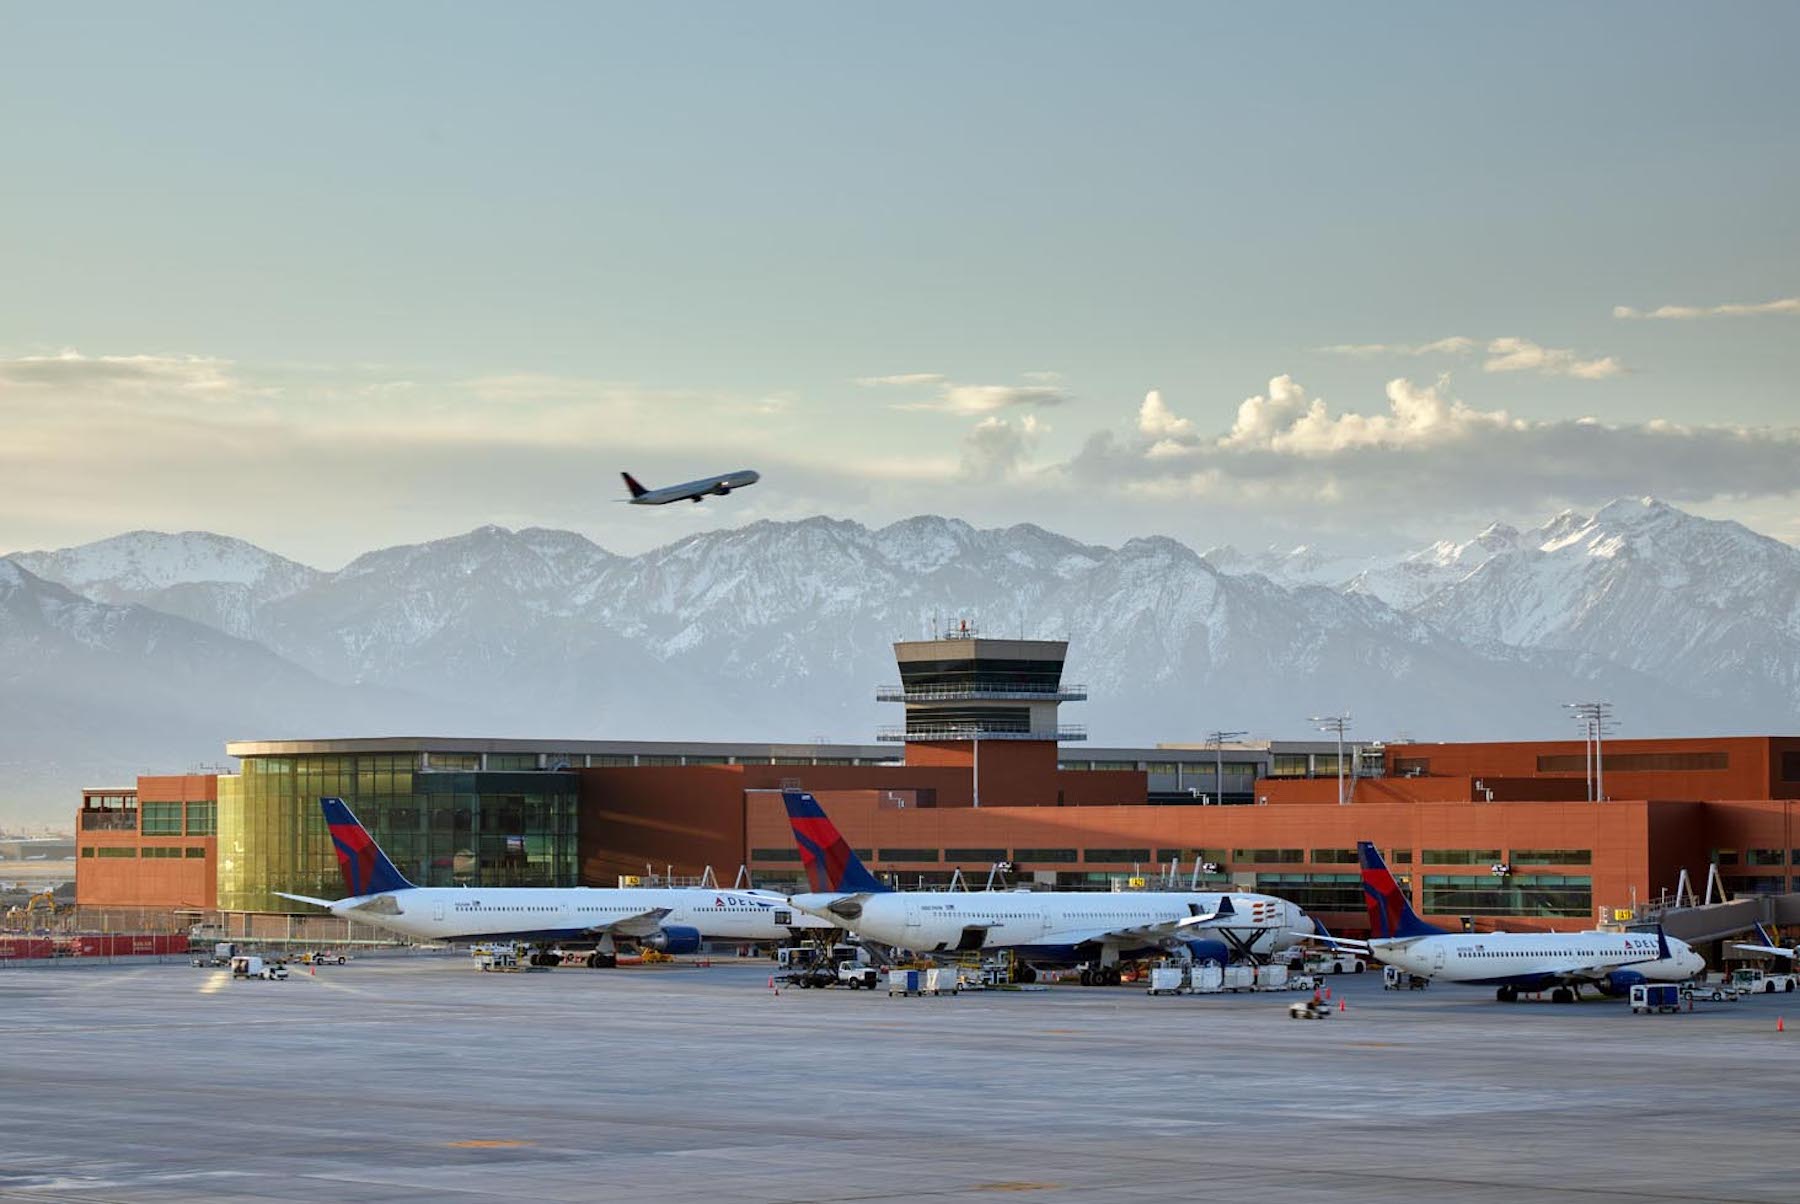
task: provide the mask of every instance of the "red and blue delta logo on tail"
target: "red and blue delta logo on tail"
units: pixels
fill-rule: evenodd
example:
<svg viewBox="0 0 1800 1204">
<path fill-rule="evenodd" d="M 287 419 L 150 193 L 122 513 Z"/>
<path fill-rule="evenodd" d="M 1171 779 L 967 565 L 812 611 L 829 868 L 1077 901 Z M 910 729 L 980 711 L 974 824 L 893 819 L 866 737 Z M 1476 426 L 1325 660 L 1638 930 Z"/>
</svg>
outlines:
<svg viewBox="0 0 1800 1204">
<path fill-rule="evenodd" d="M 1363 890 L 1372 939 L 1409 938 L 1440 934 L 1444 931 L 1425 922 L 1413 911 L 1405 893 L 1389 870 L 1373 843 L 1364 841 L 1357 843 Z"/>
<path fill-rule="evenodd" d="M 320 800 L 325 819 L 350 896 L 360 896 L 413 888 L 412 884 L 399 872 L 341 798 L 325 797 Z"/>
<path fill-rule="evenodd" d="M 811 794 L 800 791 L 783 791 L 783 797 L 795 842 L 812 891 L 822 893 L 832 892 L 855 893 L 884 892 L 889 890 L 867 870 Z"/>
</svg>

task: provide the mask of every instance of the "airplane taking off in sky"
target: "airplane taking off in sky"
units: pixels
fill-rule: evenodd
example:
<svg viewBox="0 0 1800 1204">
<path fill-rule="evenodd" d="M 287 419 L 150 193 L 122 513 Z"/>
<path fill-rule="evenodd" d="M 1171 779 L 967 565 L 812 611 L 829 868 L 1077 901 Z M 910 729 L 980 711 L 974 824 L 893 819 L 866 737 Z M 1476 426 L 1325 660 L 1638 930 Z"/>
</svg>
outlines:
<svg viewBox="0 0 1800 1204">
<path fill-rule="evenodd" d="M 1766 927 L 1759 923 L 1754 927 L 1761 944 L 1743 943 L 1734 943 L 1733 948 L 1745 951 L 1786 958 L 1793 961 L 1800 953 L 1800 948 L 1779 945 Z"/>
<path fill-rule="evenodd" d="M 1297 943 L 1292 930 L 1310 922 L 1299 906 L 1267 895 L 1212 892 L 995 891 L 895 892 L 875 878 L 863 865 L 810 793 L 787 790 L 783 795 L 791 828 L 813 892 L 790 898 L 796 908 L 828 920 L 868 940 L 918 953 L 1010 949 L 1026 968 L 1025 981 L 1034 977 L 1031 967 L 1089 963 L 1082 982 L 1117 985 L 1121 957 L 1186 953 L 1196 960 L 1229 961 L 1233 953 L 1266 955 Z"/>
<path fill-rule="evenodd" d="M 1420 920 L 1374 845 L 1365 841 L 1358 844 L 1363 889 L 1370 925 L 1371 939 L 1360 941 L 1307 933 L 1308 938 L 1365 951 L 1378 960 L 1418 976 L 1439 981 L 1494 986 L 1497 1000 L 1513 1003 L 1521 993 L 1551 990 L 1555 1002 L 1574 1002 L 1583 986 L 1593 986 L 1605 995 L 1628 995 L 1630 986 L 1650 981 L 1682 982 L 1705 971 L 1704 959 L 1684 942 L 1667 938 L 1665 934 L 1617 933 L 1594 931 L 1571 933 L 1452 933 Z"/>
<path fill-rule="evenodd" d="M 709 496 L 726 496 L 734 490 L 750 486 L 760 480 L 760 474 L 753 470 L 740 470 L 720 475 L 656 489 L 647 489 L 628 473 L 620 473 L 631 495 L 630 505 L 660 505 L 682 500 L 689 500 L 697 503 Z"/>
<path fill-rule="evenodd" d="M 364 922 L 417 940 L 452 941 L 499 939 L 538 944 L 595 942 L 594 965 L 613 955 L 616 936 L 665 953 L 696 952 L 702 940 L 786 941 L 796 929 L 830 929 L 827 921 L 796 912 L 781 896 L 762 891 L 668 888 L 418 887 L 401 874 L 340 798 L 321 798 L 321 805 L 350 895 L 337 901 L 277 892 L 281 897 L 317 905 L 340 917 Z"/>
</svg>

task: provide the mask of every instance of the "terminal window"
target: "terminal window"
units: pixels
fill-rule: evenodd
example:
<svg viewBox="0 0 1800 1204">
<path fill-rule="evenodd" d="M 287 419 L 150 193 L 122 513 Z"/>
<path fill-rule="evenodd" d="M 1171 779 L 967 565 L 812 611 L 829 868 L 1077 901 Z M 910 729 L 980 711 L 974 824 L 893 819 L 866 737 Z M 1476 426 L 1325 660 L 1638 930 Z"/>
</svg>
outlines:
<svg viewBox="0 0 1800 1204">
<path fill-rule="evenodd" d="M 206 856 L 206 849 L 202 846 L 189 846 L 185 848 L 185 859 L 204 859 Z"/>
<path fill-rule="evenodd" d="M 1309 760 L 1306 755 L 1278 754 L 1271 758 L 1269 773 L 1270 778 L 1307 777 L 1309 770 Z"/>
<path fill-rule="evenodd" d="M 1007 860 L 1006 849 L 1002 848 L 946 848 L 944 852 L 944 859 L 949 862 L 976 862 L 988 864 L 995 862 Z"/>
<path fill-rule="evenodd" d="M 751 853 L 751 860 L 757 862 L 774 862 L 799 863 L 800 855 L 797 849 L 789 848 L 752 848 Z"/>
<path fill-rule="evenodd" d="M 1672 772 L 1723 771 L 1729 767 L 1729 754 L 1723 751 L 1636 753 L 1604 753 L 1602 768 L 1604 772 Z M 1537 757 L 1537 772 L 1542 773 L 1564 773 L 1587 772 L 1589 768 L 1587 755 L 1560 754 Z"/>
<path fill-rule="evenodd" d="M 182 804 L 178 802 L 145 802 L 140 805 L 140 833 L 147 835 L 182 835 Z"/>
<path fill-rule="evenodd" d="M 930 862 L 935 863 L 940 860 L 939 850 L 928 848 L 881 848 L 879 859 L 885 862 Z"/>
<path fill-rule="evenodd" d="M 1749 866 L 1779 866 L 1783 864 L 1781 849 L 1750 849 L 1745 851 L 1745 864 Z"/>
<path fill-rule="evenodd" d="M 1020 863 L 1072 863 L 1078 860 L 1077 850 L 1070 848 L 1016 848 L 1013 852 L 1013 861 Z"/>
<path fill-rule="evenodd" d="M 1088 863 L 1142 863 L 1150 860 L 1149 849 L 1145 848 L 1089 848 L 1084 851 L 1083 860 Z"/>
<path fill-rule="evenodd" d="M 1360 874 L 1294 874 L 1288 873 L 1260 874 L 1256 874 L 1256 890 L 1277 895 L 1309 911 L 1334 911 L 1363 912 L 1365 903 Z"/>
<path fill-rule="evenodd" d="M 1498 915 L 1551 917 L 1583 917 L 1593 914 L 1592 879 L 1586 876 L 1516 875 L 1503 879 L 1481 876 L 1426 875 L 1424 879 L 1424 911 L 1437 914 Z"/>
<path fill-rule="evenodd" d="M 1423 863 L 1430 865 L 1490 865 L 1502 861 L 1500 849 L 1424 849 L 1422 855 Z"/>
<path fill-rule="evenodd" d="M 191 802 L 186 805 L 186 835 L 215 835 L 217 830 L 217 802 Z"/>
<path fill-rule="evenodd" d="M 1528 865 L 1587 865 L 1592 863 L 1592 850 L 1554 849 L 1513 849 L 1511 855 L 1510 863 Z"/>
<path fill-rule="evenodd" d="M 97 856 L 101 858 L 136 858 L 138 850 L 134 847 L 116 846 L 103 846 L 98 849 Z"/>
<path fill-rule="evenodd" d="M 539 767 L 537 754 L 489 754 L 487 760 L 487 769 L 491 771 L 535 771 Z"/>
<path fill-rule="evenodd" d="M 1302 849 L 1243 848 L 1233 850 L 1232 861 L 1262 864 L 1302 864 L 1306 858 L 1306 851 Z"/>
<path fill-rule="evenodd" d="M 1312 849 L 1311 854 L 1311 859 L 1314 864 L 1356 864 L 1358 859 L 1355 849 L 1333 848 L 1331 849 Z"/>
</svg>

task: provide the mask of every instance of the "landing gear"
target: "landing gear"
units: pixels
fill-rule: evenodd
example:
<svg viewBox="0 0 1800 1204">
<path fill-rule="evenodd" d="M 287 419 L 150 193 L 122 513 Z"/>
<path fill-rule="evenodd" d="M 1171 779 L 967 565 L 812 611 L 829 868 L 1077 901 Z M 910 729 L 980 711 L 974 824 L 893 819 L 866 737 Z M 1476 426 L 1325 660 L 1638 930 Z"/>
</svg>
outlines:
<svg viewBox="0 0 1800 1204">
<path fill-rule="evenodd" d="M 1021 964 L 1015 970 L 1015 981 L 1020 984 L 1031 984 L 1037 981 L 1037 973 L 1033 966 Z"/>
<path fill-rule="evenodd" d="M 596 951 L 589 954 L 585 960 L 586 967 L 592 969 L 609 969 L 616 968 L 617 962 L 616 954 Z"/>
<path fill-rule="evenodd" d="M 1512 1003 L 1517 1001 L 1519 995 L 1515 987 L 1503 986 L 1496 989 L 1496 1000 L 1505 1003 Z"/>
<path fill-rule="evenodd" d="M 1090 968 L 1085 967 L 1080 970 L 1080 983 L 1085 986 L 1116 986 L 1121 984 L 1121 973 L 1118 967 L 1095 966 Z"/>
<path fill-rule="evenodd" d="M 1566 987 L 1558 987 L 1552 993 L 1552 1003 L 1567 1004 L 1576 1002 L 1577 996 L 1573 989 Z"/>
</svg>

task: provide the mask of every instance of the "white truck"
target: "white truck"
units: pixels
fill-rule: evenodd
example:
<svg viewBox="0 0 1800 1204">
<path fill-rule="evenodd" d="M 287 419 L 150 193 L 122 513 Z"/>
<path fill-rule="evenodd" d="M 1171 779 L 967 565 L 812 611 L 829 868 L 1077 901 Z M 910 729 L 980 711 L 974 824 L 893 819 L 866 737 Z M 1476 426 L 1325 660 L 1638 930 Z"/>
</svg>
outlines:
<svg viewBox="0 0 1800 1204">
<path fill-rule="evenodd" d="M 1383 990 L 1420 990 L 1429 988 L 1430 978 L 1415 974 L 1392 965 L 1383 966 Z"/>
<path fill-rule="evenodd" d="M 1743 993 L 1756 994 L 1794 991 L 1800 976 L 1794 973 L 1778 971 L 1774 972 L 1750 968 L 1741 968 L 1732 972 L 1730 986 Z"/>
<path fill-rule="evenodd" d="M 1305 963 L 1306 971 L 1317 975 L 1351 973 L 1363 973 L 1368 967 L 1364 959 L 1349 952 L 1332 951 L 1323 953 L 1317 953 L 1308 958 Z"/>
<path fill-rule="evenodd" d="M 251 979 L 286 980 L 290 975 L 285 965 L 265 962 L 263 958 L 253 955 L 241 955 L 231 958 L 231 976 L 235 979 Z"/>
</svg>

